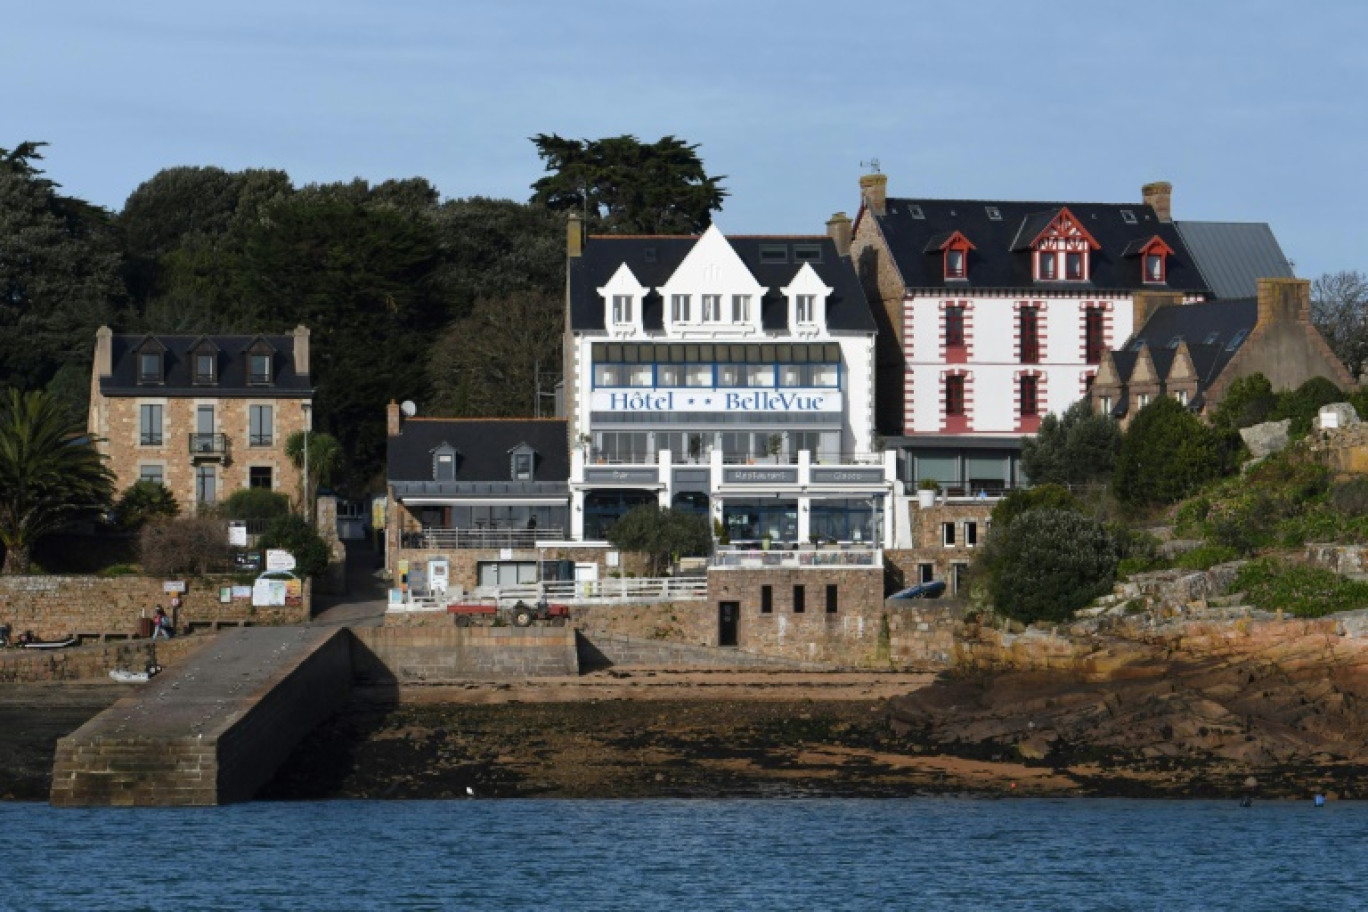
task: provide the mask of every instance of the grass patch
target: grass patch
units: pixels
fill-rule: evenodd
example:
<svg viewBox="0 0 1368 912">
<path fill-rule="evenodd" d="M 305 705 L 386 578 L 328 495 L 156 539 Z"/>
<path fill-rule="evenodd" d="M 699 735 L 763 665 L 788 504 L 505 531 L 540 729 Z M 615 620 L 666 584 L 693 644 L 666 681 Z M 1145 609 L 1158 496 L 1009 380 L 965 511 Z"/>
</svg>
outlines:
<svg viewBox="0 0 1368 912">
<path fill-rule="evenodd" d="M 1262 558 L 1250 562 L 1240 569 L 1232 585 L 1233 590 L 1245 592 L 1250 603 L 1261 609 L 1271 611 L 1282 610 L 1300 618 L 1316 618 L 1337 612 L 1353 610 L 1368 606 L 1368 582 L 1348 580 L 1329 570 L 1298 564 L 1289 564 L 1273 558 Z"/>
</svg>

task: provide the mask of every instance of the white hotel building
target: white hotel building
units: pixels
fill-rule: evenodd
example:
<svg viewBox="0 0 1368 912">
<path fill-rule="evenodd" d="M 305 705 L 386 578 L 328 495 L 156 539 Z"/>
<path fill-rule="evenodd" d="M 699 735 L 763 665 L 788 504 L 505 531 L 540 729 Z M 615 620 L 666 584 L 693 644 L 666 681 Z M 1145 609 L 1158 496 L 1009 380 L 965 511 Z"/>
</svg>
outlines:
<svg viewBox="0 0 1368 912">
<path fill-rule="evenodd" d="M 874 432 L 875 322 L 848 253 L 851 223 L 842 215 L 831 220 L 831 235 L 726 237 L 714 226 L 700 236 L 584 236 L 577 218 L 569 223 L 565 406 L 571 442 L 571 539 L 600 541 L 613 520 L 643 502 L 707 513 L 734 543 L 891 543 L 895 456 L 876 451 Z"/>
</svg>

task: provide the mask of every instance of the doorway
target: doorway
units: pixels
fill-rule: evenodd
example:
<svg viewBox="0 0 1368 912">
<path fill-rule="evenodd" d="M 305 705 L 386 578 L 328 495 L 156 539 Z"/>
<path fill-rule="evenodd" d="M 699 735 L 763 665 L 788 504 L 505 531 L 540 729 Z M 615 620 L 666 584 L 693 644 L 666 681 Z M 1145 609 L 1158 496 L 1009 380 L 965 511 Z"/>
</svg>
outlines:
<svg viewBox="0 0 1368 912">
<path fill-rule="evenodd" d="M 733 601 L 721 601 L 719 605 L 719 638 L 718 645 L 724 647 L 734 647 L 738 645 L 738 634 L 739 602 Z"/>
</svg>

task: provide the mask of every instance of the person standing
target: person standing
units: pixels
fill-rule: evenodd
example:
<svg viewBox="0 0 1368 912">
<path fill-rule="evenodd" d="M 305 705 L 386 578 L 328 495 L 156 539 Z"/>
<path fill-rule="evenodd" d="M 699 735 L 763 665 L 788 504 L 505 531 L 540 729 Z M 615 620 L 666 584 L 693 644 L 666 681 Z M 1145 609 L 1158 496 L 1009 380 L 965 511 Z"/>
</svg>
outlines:
<svg viewBox="0 0 1368 912">
<path fill-rule="evenodd" d="M 156 607 L 153 620 L 153 628 L 152 640 L 154 641 L 159 637 L 170 639 L 170 621 L 165 611 L 160 605 Z"/>
</svg>

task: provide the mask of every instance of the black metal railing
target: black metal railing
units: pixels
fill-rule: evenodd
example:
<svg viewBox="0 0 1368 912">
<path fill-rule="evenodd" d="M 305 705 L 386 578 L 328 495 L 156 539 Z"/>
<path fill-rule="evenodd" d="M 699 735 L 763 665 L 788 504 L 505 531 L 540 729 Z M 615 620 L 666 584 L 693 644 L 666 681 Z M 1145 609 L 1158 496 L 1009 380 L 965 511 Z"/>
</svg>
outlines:
<svg viewBox="0 0 1368 912">
<path fill-rule="evenodd" d="M 228 435 L 216 433 L 191 433 L 189 437 L 189 453 L 194 458 L 216 458 L 221 459 L 227 456 L 228 448 Z"/>
</svg>

